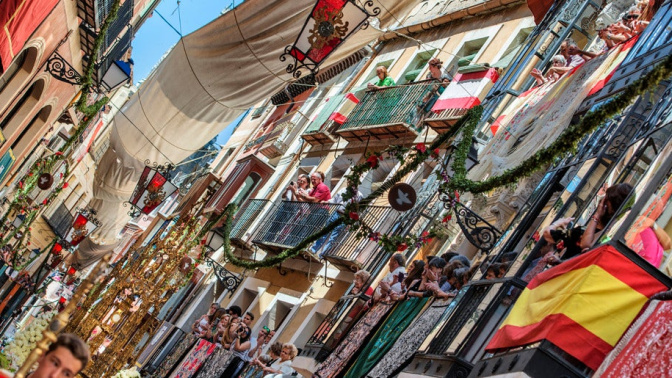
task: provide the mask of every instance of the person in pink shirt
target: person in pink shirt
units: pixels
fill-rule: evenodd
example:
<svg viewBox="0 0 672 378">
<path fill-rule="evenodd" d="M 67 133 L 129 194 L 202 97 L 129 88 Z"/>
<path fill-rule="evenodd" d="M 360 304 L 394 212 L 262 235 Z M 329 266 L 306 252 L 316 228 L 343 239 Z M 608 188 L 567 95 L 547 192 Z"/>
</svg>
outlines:
<svg viewBox="0 0 672 378">
<path fill-rule="evenodd" d="M 325 202 L 331 199 L 331 195 L 329 187 L 323 182 L 324 178 L 324 173 L 317 171 L 319 172 L 313 172 L 310 177 L 311 184 L 313 188 L 309 192 L 302 191 L 297 193 L 297 197 L 302 201 L 315 203 L 318 202 Z"/>
</svg>

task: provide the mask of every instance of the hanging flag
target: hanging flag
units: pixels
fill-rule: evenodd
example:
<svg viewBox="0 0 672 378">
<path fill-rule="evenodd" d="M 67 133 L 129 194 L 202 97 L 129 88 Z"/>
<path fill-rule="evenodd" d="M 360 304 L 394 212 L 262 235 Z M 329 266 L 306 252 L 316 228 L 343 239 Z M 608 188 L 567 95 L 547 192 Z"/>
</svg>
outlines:
<svg viewBox="0 0 672 378">
<path fill-rule="evenodd" d="M 523 346 L 546 339 L 594 370 L 598 368 L 606 356 L 613 348 L 652 295 L 668 288 L 610 245 L 605 245 L 544 272 L 532 279 L 487 347 L 487 352 Z"/>
<path fill-rule="evenodd" d="M 349 93 L 345 95 L 345 99 L 338 105 L 335 111 L 329 116 L 329 120 L 332 120 L 340 125 L 344 124 L 347 120 L 348 116 L 354 108 L 360 101 L 353 93 Z"/>
<path fill-rule="evenodd" d="M 482 71 L 455 75 L 453 79 L 443 92 L 432 108 L 432 112 L 439 113 L 445 110 L 454 109 L 469 109 L 480 104 L 481 101 L 492 87 L 498 78 L 497 72 L 493 67 Z"/>
</svg>

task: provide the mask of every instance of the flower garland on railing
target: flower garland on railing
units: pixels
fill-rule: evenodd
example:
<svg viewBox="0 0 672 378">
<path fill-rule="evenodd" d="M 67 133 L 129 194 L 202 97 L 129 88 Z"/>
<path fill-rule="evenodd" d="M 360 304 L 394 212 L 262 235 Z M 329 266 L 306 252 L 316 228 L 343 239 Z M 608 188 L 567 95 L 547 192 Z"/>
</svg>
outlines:
<svg viewBox="0 0 672 378">
<path fill-rule="evenodd" d="M 663 80 L 672 76 L 672 56 L 668 56 L 666 59 L 645 75 L 625 88 L 621 94 L 601 105 L 597 109 L 590 111 L 580 119 L 578 123 L 571 125 L 565 129 L 557 139 L 547 147 L 538 151 L 515 168 L 508 169 L 500 175 L 491 177 L 482 181 L 474 181 L 467 179 L 466 160 L 472 137 L 477 126 L 470 124 L 463 131 L 463 137 L 457 148 L 452 166 L 454 175 L 450 181 L 446 183 L 446 188 L 462 192 L 481 193 L 487 192 L 503 186 L 512 184 L 524 177 L 528 177 L 536 171 L 552 163 L 558 158 L 568 153 L 575 152 L 577 146 L 581 139 L 595 130 L 606 121 L 626 109 L 637 97 L 654 88 Z"/>
<path fill-rule="evenodd" d="M 482 112 L 482 107 L 476 106 L 468 111 L 455 125 L 451 130 L 436 137 L 429 147 L 423 144 L 415 146 L 414 151 L 408 156 L 404 156 L 409 149 L 397 146 L 393 146 L 380 153 L 374 153 L 368 157 L 366 161 L 353 167 L 350 174 L 346 176 L 348 184 L 346 192 L 343 196 L 343 201 L 347 201 L 355 195 L 363 174 L 377 167 L 384 153 L 397 157 L 401 157 L 404 162 L 403 166 L 377 189 L 359 202 L 347 205 L 345 213 L 349 216 L 343 216 L 298 243 L 295 247 L 286 249 L 274 256 L 270 256 L 260 261 L 247 261 L 234 255 L 231 249 L 229 241 L 229 233 L 225 234 L 224 250 L 227 260 L 236 266 L 247 269 L 266 268 L 276 266 L 288 259 L 296 257 L 313 243 L 322 237 L 330 233 L 341 224 L 352 222 L 350 213 L 360 214 L 375 200 L 432 156 L 438 157 L 440 147 L 453 138 L 466 122 L 477 122 Z M 425 243 L 438 234 L 438 230 L 434 232 L 428 231 L 428 235 L 410 236 L 404 238 L 397 236 L 388 237 L 380 235 L 377 242 L 387 251 L 397 250 L 404 243 L 408 246 L 416 245 L 419 240 Z M 225 225 L 230 230 L 232 219 L 235 212 L 235 206 L 229 204 L 225 209 L 224 213 L 228 214 Z"/>
<path fill-rule="evenodd" d="M 348 184 L 346 193 L 343 197 L 344 201 L 354 197 L 363 174 L 377 167 L 385 152 L 406 161 L 396 174 L 359 203 L 347 204 L 345 215 L 300 242 L 294 247 L 260 261 L 246 261 L 233 255 L 228 238 L 228 232 L 225 236 L 225 253 L 229 261 L 234 265 L 248 269 L 253 269 L 276 266 L 287 259 L 295 257 L 324 235 L 328 234 L 341 224 L 346 223 L 355 229 L 359 228 L 366 231 L 357 231 L 360 237 L 366 236 L 376 241 L 387 251 L 404 250 L 412 245 L 417 246 L 427 242 L 437 235 L 435 227 L 418 236 L 388 236 L 369 229 L 359 221 L 359 214 L 364 210 L 377 198 L 434 154 L 438 155 L 438 147 L 455 136 L 458 132 L 462 132 L 462 137 L 455 151 L 451 167 L 454 173 L 453 177 L 447 177 L 445 170 L 439 173 L 444 181 L 438 189 L 444 193 L 451 193 L 449 201 L 459 200 L 459 192 L 484 193 L 507 185 L 511 185 L 553 162 L 559 157 L 574 151 L 580 140 L 600 126 L 607 120 L 625 109 L 636 97 L 653 88 L 661 81 L 672 76 L 672 55 L 644 76 L 630 85 L 616 98 L 587 113 L 577 124 L 571 125 L 549 146 L 536 152 L 517 167 L 507 170 L 503 174 L 478 182 L 467 179 L 466 161 L 472 138 L 481 117 L 482 107 L 477 106 L 469 110 L 448 132 L 438 135 L 429 147 L 418 145 L 408 158 L 404 156 L 409 149 L 393 145 L 381 153 L 372 153 L 365 162 L 353 167 L 350 175 L 346 176 Z M 449 214 L 442 219 L 442 224 L 450 221 L 453 215 Z M 233 215 L 234 211 L 230 204 L 225 211 Z M 232 218 L 228 216 L 226 223 L 230 228 Z"/>
</svg>

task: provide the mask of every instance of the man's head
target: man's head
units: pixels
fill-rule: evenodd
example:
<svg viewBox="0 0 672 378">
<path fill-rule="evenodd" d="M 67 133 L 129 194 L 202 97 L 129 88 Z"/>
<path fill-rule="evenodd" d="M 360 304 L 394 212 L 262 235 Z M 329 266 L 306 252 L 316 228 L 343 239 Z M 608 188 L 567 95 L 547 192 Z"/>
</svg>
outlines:
<svg viewBox="0 0 672 378">
<path fill-rule="evenodd" d="M 238 306 L 234 305 L 234 306 L 229 307 L 228 312 L 232 317 L 234 319 L 235 319 L 239 318 L 242 314 L 242 309 Z"/>
<path fill-rule="evenodd" d="M 267 326 L 265 326 L 259 329 L 257 338 L 259 343 L 263 343 L 266 337 L 270 331 Z"/>
<path fill-rule="evenodd" d="M 321 174 L 318 172 L 313 172 L 310 176 L 311 185 L 314 187 L 318 186 L 318 185 L 323 182 Z"/>
<path fill-rule="evenodd" d="M 243 323 L 245 323 L 249 327 L 254 319 L 254 315 L 250 312 L 246 312 L 244 316 L 243 317 Z"/>
<path fill-rule="evenodd" d="M 38 361 L 38 368 L 29 376 L 32 378 L 64 378 L 75 377 L 86 365 L 90 358 L 89 348 L 83 340 L 72 334 L 62 334 L 58 336 L 57 341 L 51 344 L 48 350 Z"/>
<path fill-rule="evenodd" d="M 576 54 L 576 49 L 577 51 L 578 47 L 576 43 L 573 39 L 569 38 L 568 38 L 561 43 L 560 50 L 560 54 L 567 60 L 569 60 L 570 56 Z"/>
<path fill-rule="evenodd" d="M 395 270 L 399 267 L 401 266 L 405 266 L 406 262 L 404 256 L 400 253 L 396 253 L 391 256 L 391 257 L 388 264 L 390 271 L 394 271 Z"/>
</svg>

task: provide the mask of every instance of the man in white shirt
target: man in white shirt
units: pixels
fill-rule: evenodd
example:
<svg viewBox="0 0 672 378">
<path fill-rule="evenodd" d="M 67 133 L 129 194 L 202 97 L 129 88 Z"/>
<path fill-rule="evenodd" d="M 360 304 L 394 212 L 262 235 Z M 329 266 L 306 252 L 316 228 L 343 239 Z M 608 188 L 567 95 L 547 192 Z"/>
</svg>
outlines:
<svg viewBox="0 0 672 378">
<path fill-rule="evenodd" d="M 401 284 L 406 273 L 405 267 L 406 263 L 405 257 L 400 253 L 395 253 L 390 258 L 388 262 L 388 267 L 390 271 L 382 280 L 376 290 L 375 296 L 379 298 L 387 296 L 390 292 L 399 293 L 402 291 Z"/>
</svg>

